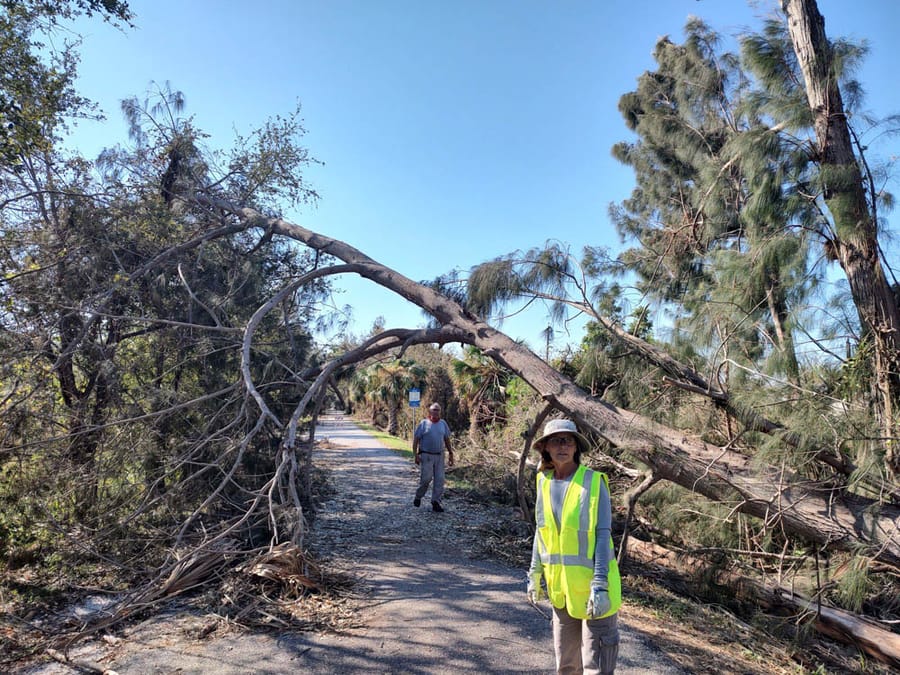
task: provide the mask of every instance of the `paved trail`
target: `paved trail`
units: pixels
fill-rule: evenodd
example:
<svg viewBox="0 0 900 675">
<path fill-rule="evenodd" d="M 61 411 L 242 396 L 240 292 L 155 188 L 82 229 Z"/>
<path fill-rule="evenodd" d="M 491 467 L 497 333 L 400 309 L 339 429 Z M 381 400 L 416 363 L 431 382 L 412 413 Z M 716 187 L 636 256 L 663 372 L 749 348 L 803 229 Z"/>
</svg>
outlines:
<svg viewBox="0 0 900 675">
<path fill-rule="evenodd" d="M 139 646 L 106 656 L 105 665 L 119 673 L 305 673 L 316 675 L 342 673 L 447 675 L 461 673 L 553 673 L 554 667 L 549 620 L 524 600 L 524 570 L 472 557 L 458 538 L 460 528 L 477 537 L 476 529 L 489 523 L 490 511 L 473 509 L 449 495 L 445 498 L 446 513 L 439 514 L 424 506 L 418 510 L 411 505 L 418 472 L 412 462 L 392 452 L 342 416 L 323 418 L 316 435 L 329 441 L 329 447 L 317 452 L 317 464 L 332 473 L 337 493 L 324 507 L 316 520 L 313 536 L 329 539 L 335 557 L 344 569 L 357 568 L 369 598 L 362 615 L 362 627 L 345 634 L 234 635 L 203 641 L 187 641 L 183 635 L 168 634 L 158 626 L 146 639 L 137 631 L 126 639 Z M 624 621 L 617 674 L 681 674 L 686 672 L 653 647 L 650 639 Z M 71 672 L 46 666 L 40 674 Z"/>
</svg>

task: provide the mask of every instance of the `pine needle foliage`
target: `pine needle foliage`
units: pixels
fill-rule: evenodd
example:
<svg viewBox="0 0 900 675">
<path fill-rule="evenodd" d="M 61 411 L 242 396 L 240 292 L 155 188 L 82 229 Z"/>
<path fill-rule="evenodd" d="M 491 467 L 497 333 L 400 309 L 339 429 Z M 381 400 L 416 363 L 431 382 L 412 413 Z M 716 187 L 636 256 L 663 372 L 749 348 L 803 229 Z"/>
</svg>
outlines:
<svg viewBox="0 0 900 675">
<path fill-rule="evenodd" d="M 812 217 L 808 201 L 796 199 L 791 187 L 797 165 L 809 160 L 768 126 L 753 109 L 751 83 L 736 55 L 719 52 L 717 35 L 698 20 L 688 22 L 685 42 L 679 46 L 664 37 L 653 52 L 659 69 L 640 77 L 637 90 L 623 96 L 619 106 L 627 125 L 637 133 L 638 141 L 616 145 L 615 156 L 634 169 L 637 185 L 630 198 L 610 210 L 621 235 L 640 244 L 620 255 L 625 268 L 638 275 L 638 289 L 646 296 L 670 305 L 676 313 L 674 328 L 687 333 L 714 353 L 798 381 L 799 368 L 793 334 L 797 311 L 810 291 L 809 252 L 804 229 L 792 224 Z"/>
<path fill-rule="evenodd" d="M 277 506 L 274 521 L 244 513 L 247 495 L 262 488 L 276 467 L 277 430 L 260 423 L 243 387 L 243 372 L 255 381 L 257 400 L 273 414 L 286 419 L 305 387 L 297 372 L 314 362 L 310 329 L 316 308 L 328 290 L 327 281 L 317 280 L 284 297 L 276 311 L 255 315 L 273 294 L 324 261 L 280 242 L 260 246 L 260 236 L 237 229 L 204 242 L 200 234 L 228 225 L 226 217 L 182 198 L 195 192 L 232 197 L 241 204 L 264 207 L 272 194 L 304 196 L 300 173 L 309 160 L 298 143 L 302 127 L 274 122 L 261 132 L 269 143 L 241 145 L 231 153 L 212 153 L 203 147 L 204 134 L 183 114 L 184 96 L 170 89 L 158 87 L 145 98 L 125 102 L 132 142 L 108 149 L 97 163 L 57 153 L 52 132 L 47 146 L 16 145 L 17 160 L 0 163 L 3 256 L 2 379 L 0 390 L 0 554 L 14 560 L 29 556 L 45 563 L 115 566 L 122 577 L 137 578 L 169 560 L 177 542 L 198 541 L 219 528 L 234 527 L 249 543 L 254 527 L 290 527 Z M 48 104 L 42 112 L 56 124 L 66 111 Z M 242 336 L 252 323 L 254 347 L 243 354 Z"/>
<path fill-rule="evenodd" d="M 838 582 L 836 594 L 842 606 L 846 607 L 857 613 L 862 612 L 865 599 L 870 593 L 872 585 L 869 575 L 869 560 L 862 557 L 853 557 L 847 565 L 847 572 L 841 576 Z"/>
</svg>

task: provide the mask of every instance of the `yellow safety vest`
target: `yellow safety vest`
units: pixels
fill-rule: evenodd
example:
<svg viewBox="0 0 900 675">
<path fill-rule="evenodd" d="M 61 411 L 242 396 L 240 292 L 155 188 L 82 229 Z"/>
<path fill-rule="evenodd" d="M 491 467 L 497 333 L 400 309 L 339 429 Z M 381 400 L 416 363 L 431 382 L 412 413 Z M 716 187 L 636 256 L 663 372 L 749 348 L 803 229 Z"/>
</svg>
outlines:
<svg viewBox="0 0 900 675">
<path fill-rule="evenodd" d="M 571 617 L 581 619 L 588 618 L 586 608 L 594 572 L 594 556 L 601 479 L 608 488 L 608 476 L 579 465 L 566 491 L 559 526 L 553 516 L 550 493 L 552 471 L 538 472 L 535 510 L 539 551 L 550 600 L 554 607 L 565 608 Z M 621 605 L 621 581 L 611 535 L 609 540 L 610 556 L 607 582 L 611 608 L 603 617 L 617 612 Z"/>
</svg>

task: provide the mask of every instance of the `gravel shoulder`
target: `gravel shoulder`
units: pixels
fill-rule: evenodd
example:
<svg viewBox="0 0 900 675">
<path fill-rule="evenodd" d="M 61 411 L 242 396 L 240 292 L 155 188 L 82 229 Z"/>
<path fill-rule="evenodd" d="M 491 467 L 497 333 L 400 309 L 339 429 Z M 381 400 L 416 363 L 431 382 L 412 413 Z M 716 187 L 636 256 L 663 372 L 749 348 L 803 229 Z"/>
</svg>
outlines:
<svg viewBox="0 0 900 675">
<path fill-rule="evenodd" d="M 69 656 L 104 666 L 111 673 L 283 673 L 295 671 L 312 674 L 357 673 L 392 673 L 446 675 L 464 672 L 507 673 L 553 673 L 554 667 L 548 607 L 534 608 L 524 598 L 524 571 L 477 557 L 473 549 L 479 534 L 498 516 L 495 509 L 445 496 L 445 513 L 411 506 L 418 473 L 413 463 L 388 449 L 343 416 L 335 415 L 322 418 L 316 436 L 328 440 L 317 453 L 316 465 L 329 473 L 336 491 L 317 516 L 310 539 L 327 552 L 326 563 L 353 576 L 359 597 L 358 622 L 339 633 L 217 633 L 199 639 L 196 628 L 203 618 L 186 615 L 159 616 L 132 627 L 113 645 L 100 641 L 81 646 Z M 626 611 L 619 622 L 622 636 L 617 674 L 679 674 L 687 672 L 654 646 L 650 635 L 629 622 Z M 73 672 L 69 667 L 54 663 L 20 672 L 47 675 Z"/>
</svg>

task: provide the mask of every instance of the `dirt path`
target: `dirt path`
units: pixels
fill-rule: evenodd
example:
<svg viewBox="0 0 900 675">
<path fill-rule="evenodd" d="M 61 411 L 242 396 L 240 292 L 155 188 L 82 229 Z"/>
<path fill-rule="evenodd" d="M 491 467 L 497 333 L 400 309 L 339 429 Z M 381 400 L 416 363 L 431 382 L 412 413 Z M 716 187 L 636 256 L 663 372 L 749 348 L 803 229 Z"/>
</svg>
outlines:
<svg viewBox="0 0 900 675">
<path fill-rule="evenodd" d="M 542 613 L 525 602 L 524 571 L 473 557 L 470 546 L 497 513 L 483 507 L 459 501 L 451 492 L 445 498 L 445 514 L 411 506 L 418 473 L 413 463 L 384 447 L 371 436 L 340 416 L 323 418 L 317 435 L 328 440 L 328 447 L 318 452 L 317 464 L 332 473 L 337 495 L 326 504 L 315 523 L 313 537 L 329 547 L 334 563 L 355 575 L 362 583 L 367 599 L 362 614 L 363 627 L 344 634 L 228 635 L 202 641 L 187 638 L 180 621 L 155 620 L 130 631 L 122 645 L 101 656 L 89 653 L 82 656 L 119 673 L 308 673 L 312 675 L 342 673 L 390 673 L 444 675 L 467 672 L 496 673 L 553 673 L 554 663 L 547 606 Z M 623 621 L 618 674 L 680 674 L 686 672 L 653 647 L 649 638 Z M 53 664 L 27 672 L 47 675 L 72 671 Z"/>
</svg>

